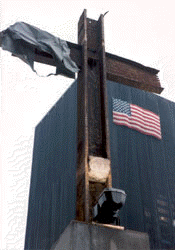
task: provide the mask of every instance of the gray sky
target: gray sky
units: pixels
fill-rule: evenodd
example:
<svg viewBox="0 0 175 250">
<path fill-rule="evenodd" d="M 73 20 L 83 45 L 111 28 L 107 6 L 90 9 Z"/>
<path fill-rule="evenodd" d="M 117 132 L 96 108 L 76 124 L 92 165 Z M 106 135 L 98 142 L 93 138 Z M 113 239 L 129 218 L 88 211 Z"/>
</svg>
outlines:
<svg viewBox="0 0 175 250">
<path fill-rule="evenodd" d="M 165 89 L 161 95 L 174 102 L 175 100 L 175 32 L 174 9 L 173 0 L 162 1 L 154 0 L 140 1 L 136 0 L 108 1 L 65 1 L 44 0 L 40 1 L 36 0 L 1 0 L 2 13 L 1 30 L 5 29 L 10 25 L 18 21 L 23 21 L 49 32 L 62 39 L 76 43 L 77 41 L 77 24 L 79 17 L 85 7 L 87 10 L 88 17 L 97 20 L 99 15 L 109 11 L 105 18 L 105 33 L 106 51 L 138 62 L 143 64 L 160 70 L 159 77 L 162 85 Z M 2 67 L 1 86 L 1 131 L 3 131 L 1 138 L 2 165 L 1 172 L 1 192 L 2 206 L 1 213 L 3 225 L 1 222 L 2 238 L 2 243 L 0 249 L 23 249 L 24 243 L 29 190 L 34 134 L 34 129 L 37 124 L 70 85 L 73 81 L 67 78 L 59 76 L 53 76 L 46 78 L 39 77 L 25 64 L 18 59 L 11 56 L 9 52 L 1 51 Z M 46 73 L 48 67 L 38 67 L 41 73 Z"/>
</svg>

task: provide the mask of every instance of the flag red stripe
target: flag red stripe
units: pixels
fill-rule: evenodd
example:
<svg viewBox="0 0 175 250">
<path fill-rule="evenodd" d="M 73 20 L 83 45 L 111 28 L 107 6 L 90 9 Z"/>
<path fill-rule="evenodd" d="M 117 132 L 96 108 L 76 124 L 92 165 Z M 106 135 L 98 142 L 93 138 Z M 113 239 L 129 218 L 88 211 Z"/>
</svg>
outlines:
<svg viewBox="0 0 175 250">
<path fill-rule="evenodd" d="M 126 114 L 121 113 L 113 111 L 113 118 L 116 119 L 124 119 L 124 120 L 129 122 L 133 124 L 135 124 L 144 128 L 148 128 L 146 129 L 150 130 L 152 129 L 158 132 L 160 132 L 160 125 L 155 124 L 157 125 L 150 123 L 152 122 L 140 120 L 138 117 L 129 116 Z"/>
<path fill-rule="evenodd" d="M 134 104 L 130 104 L 130 106 L 137 110 L 149 115 L 150 116 L 155 117 L 155 119 L 159 119 L 159 116 L 151 111 L 145 109 L 138 106 Z"/>
<path fill-rule="evenodd" d="M 131 108 L 131 112 L 133 116 L 133 113 L 139 115 L 141 115 L 139 116 L 143 119 L 147 119 L 153 121 L 155 121 L 155 123 L 159 123 L 160 125 L 160 119 L 158 115 L 154 114 L 153 113 L 138 107 L 136 107 L 136 105 L 131 104 L 130 106 Z"/>
<path fill-rule="evenodd" d="M 141 133 L 143 134 L 150 135 L 151 135 L 159 139 L 161 139 L 161 135 L 158 134 L 151 131 L 147 131 L 146 129 L 146 131 L 142 129 L 141 129 L 138 127 L 134 126 L 134 127 L 130 124 L 126 125 L 126 123 L 121 122 L 123 121 L 118 121 L 114 120 L 112 121 L 117 125 L 123 125 L 135 130 L 136 130 Z"/>
<path fill-rule="evenodd" d="M 129 115 L 125 114 L 113 111 L 113 122 L 118 125 L 123 125 L 136 130 L 140 132 L 148 135 L 152 135 L 158 138 L 159 139 L 161 139 L 161 136 L 160 125 L 158 126 L 154 126 L 156 125 L 152 124 L 152 121 L 147 122 L 145 121 L 138 120 L 137 117 L 127 116 Z"/>
</svg>

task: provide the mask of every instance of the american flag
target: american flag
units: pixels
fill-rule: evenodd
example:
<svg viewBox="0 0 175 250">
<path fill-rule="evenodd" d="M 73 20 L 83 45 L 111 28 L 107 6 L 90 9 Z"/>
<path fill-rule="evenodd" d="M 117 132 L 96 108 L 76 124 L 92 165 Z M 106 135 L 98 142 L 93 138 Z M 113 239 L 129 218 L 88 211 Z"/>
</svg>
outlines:
<svg viewBox="0 0 175 250">
<path fill-rule="evenodd" d="M 141 133 L 148 135 L 153 136 L 160 140 L 162 138 L 161 133 L 160 121 L 160 117 L 156 114 L 148 110 L 142 108 L 134 104 L 131 104 L 127 102 L 120 99 L 117 99 L 113 98 L 113 122 L 117 125 L 122 125 L 138 131 Z"/>
</svg>

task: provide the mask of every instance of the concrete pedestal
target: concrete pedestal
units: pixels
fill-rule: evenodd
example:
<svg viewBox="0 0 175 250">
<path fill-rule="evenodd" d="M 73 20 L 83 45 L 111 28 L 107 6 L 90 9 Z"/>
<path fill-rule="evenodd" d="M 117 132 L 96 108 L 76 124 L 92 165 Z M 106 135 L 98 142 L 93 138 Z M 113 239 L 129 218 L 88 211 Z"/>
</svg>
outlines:
<svg viewBox="0 0 175 250">
<path fill-rule="evenodd" d="M 71 222 L 59 239 L 52 247 L 51 250 L 121 250 L 119 249 L 128 250 L 150 250 L 149 243 L 149 238 L 147 234 L 130 230 L 123 230 L 122 227 L 98 224 L 92 224 L 76 221 L 71 221 Z"/>
</svg>

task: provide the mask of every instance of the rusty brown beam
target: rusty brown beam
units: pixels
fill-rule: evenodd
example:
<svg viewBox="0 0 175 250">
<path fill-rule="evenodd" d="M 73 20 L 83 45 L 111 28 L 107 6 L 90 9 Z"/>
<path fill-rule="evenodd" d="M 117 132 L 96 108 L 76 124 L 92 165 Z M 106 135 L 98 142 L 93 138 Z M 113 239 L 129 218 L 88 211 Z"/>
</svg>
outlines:
<svg viewBox="0 0 175 250">
<path fill-rule="evenodd" d="M 144 90 L 160 94 L 163 90 L 160 84 L 160 82 L 157 76 L 159 70 L 149 67 L 147 67 L 134 61 L 123 58 L 109 53 L 105 53 L 106 67 L 106 79 L 111 81 L 118 82 Z M 82 69 L 82 45 L 72 43 L 67 41 L 67 43 L 70 49 L 70 56 L 72 60 L 76 63 L 80 70 Z M 35 52 L 35 61 L 37 62 L 55 66 L 55 62 L 52 56 L 46 52 L 40 51 L 36 49 Z M 91 48 L 87 48 L 87 56 L 88 60 L 92 59 L 99 62 L 100 58 L 98 53 L 93 49 L 93 45 L 92 43 Z M 1 47 L 2 34 L 0 31 L 0 45 Z M 91 19 L 86 19 L 89 20 Z"/>
<path fill-rule="evenodd" d="M 159 78 L 158 78 L 157 74 L 159 71 L 153 68 L 147 67 L 143 65 L 136 62 L 107 53 L 106 54 L 107 78 L 107 79 L 112 81 L 121 83 L 126 85 L 131 86 L 144 90 L 160 94 L 163 90 L 163 89 L 160 84 Z"/>
</svg>

